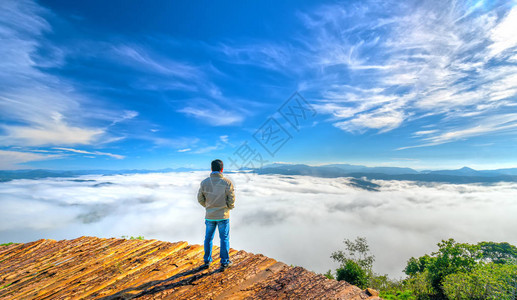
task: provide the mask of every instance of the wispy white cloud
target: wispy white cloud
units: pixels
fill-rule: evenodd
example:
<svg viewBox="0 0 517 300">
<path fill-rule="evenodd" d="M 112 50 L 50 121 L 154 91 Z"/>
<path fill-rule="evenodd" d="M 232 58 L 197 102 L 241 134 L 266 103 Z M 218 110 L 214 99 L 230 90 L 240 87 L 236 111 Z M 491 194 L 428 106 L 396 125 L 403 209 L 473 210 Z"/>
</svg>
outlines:
<svg viewBox="0 0 517 300">
<path fill-rule="evenodd" d="M 220 140 L 224 143 L 228 143 L 228 135 L 222 135 L 221 137 L 220 135 Z"/>
<path fill-rule="evenodd" d="M 185 149 L 180 149 L 176 151 L 179 152 L 181 153 L 182 152 L 187 152 L 191 151 L 191 148 L 183 148 Z"/>
<path fill-rule="evenodd" d="M 136 117 L 140 114 L 139 113 L 135 111 L 131 111 L 127 110 L 123 112 L 122 116 L 121 116 L 117 119 L 113 120 L 113 122 L 111 123 L 111 127 L 112 126 L 118 123 L 135 118 Z"/>
<path fill-rule="evenodd" d="M 121 155 L 104 152 L 96 151 L 88 151 L 70 148 L 55 147 L 54 149 L 65 151 L 82 154 L 86 154 L 99 156 L 107 156 L 118 159 L 123 159 L 126 157 L 122 155 Z"/>
<path fill-rule="evenodd" d="M 503 54 L 508 51 L 513 51 L 508 53 L 506 53 L 511 55 L 517 51 L 517 36 L 515 33 L 515 28 L 517 28 L 517 6 L 511 9 L 507 14 L 502 21 L 497 24 L 490 32 L 490 39 L 494 42 L 489 45 L 490 53 L 493 56 L 497 56 Z"/>
<path fill-rule="evenodd" d="M 61 145 L 92 144 L 104 133 L 104 130 L 99 128 L 88 128 L 71 126 L 64 121 L 61 114 L 55 113 L 51 119 L 47 122 L 22 126 L 14 125 L 3 125 L 2 128 L 6 133 L 4 136 L 0 136 L 0 145 L 7 146 L 17 145 L 30 146 Z"/>
<path fill-rule="evenodd" d="M 213 126 L 226 126 L 239 124 L 244 120 L 243 112 L 236 111 L 229 109 L 224 108 L 210 101 L 206 100 L 200 100 L 196 101 L 196 106 L 192 105 L 179 109 L 178 112 L 191 116 L 205 123 L 207 123 Z"/>
<path fill-rule="evenodd" d="M 338 122 L 334 123 L 335 126 L 341 129 L 352 132 L 363 132 L 367 129 L 378 129 L 380 133 L 384 132 L 389 131 L 400 126 L 400 124 L 404 121 L 405 117 L 403 112 L 399 111 L 393 111 L 379 110 L 371 113 L 363 113 L 358 116 L 350 121 L 346 121 Z"/>
<path fill-rule="evenodd" d="M 28 0 L 12 1 L 6 1 L 2 1 L 2 9 L 0 14 L 3 25 L 10 25 L 2 28 L 3 33 L 11 34 L 14 32 L 21 32 L 28 35 L 38 35 L 45 31 L 50 31 L 51 29 L 49 24 L 42 15 L 48 15 L 50 12 L 32 1 Z"/>
<path fill-rule="evenodd" d="M 200 68 L 191 65 L 187 63 L 171 59 L 152 52 L 151 50 L 138 45 L 116 45 L 112 46 L 114 56 L 113 59 L 122 64 L 124 64 L 142 71 L 153 73 L 159 73 L 164 75 L 173 76 L 178 79 L 189 80 L 200 79 L 204 74 Z"/>
<path fill-rule="evenodd" d="M 414 132 L 413 135 L 417 136 L 428 135 L 436 133 L 439 130 L 433 129 L 435 130 L 425 130 Z"/>
<path fill-rule="evenodd" d="M 44 154 L 21 151 L 0 150 L 0 169 L 4 170 L 17 169 L 21 168 L 20 164 L 36 161 L 46 160 L 53 159 L 61 158 L 63 155 L 56 154 L 42 153 Z"/>
<path fill-rule="evenodd" d="M 192 152 L 198 154 L 203 154 L 208 153 L 219 150 L 222 150 L 228 146 L 234 146 L 233 144 L 229 143 L 228 136 L 226 135 L 221 135 L 218 140 L 209 141 L 208 145 L 201 146 L 196 149 L 196 150 Z"/>
<path fill-rule="evenodd" d="M 213 151 L 215 151 L 221 149 L 221 147 L 220 143 L 216 143 L 216 144 L 209 146 L 207 146 L 201 147 L 194 151 L 194 153 L 198 154 L 202 154 L 209 153 Z"/>
<path fill-rule="evenodd" d="M 228 63 L 235 64 L 251 65 L 267 69 L 278 71 L 286 71 L 285 68 L 289 65 L 292 60 L 292 54 L 288 46 L 278 45 L 271 43 L 261 42 L 263 43 L 251 43 L 247 45 L 225 44 L 220 44 L 214 48 L 215 51 L 223 54 Z"/>
<path fill-rule="evenodd" d="M 315 106 L 320 112 L 331 115 L 335 126 L 349 132 L 362 133 L 368 130 L 387 132 L 418 119 L 426 118 L 440 123 L 445 130 L 438 129 L 426 134 L 436 137 L 433 143 L 422 141 L 422 145 L 455 140 L 447 132 L 465 132 L 461 136 L 466 138 L 476 132 L 480 135 L 500 131 L 513 130 L 513 127 L 493 126 L 489 129 L 469 132 L 457 125 L 470 124 L 473 129 L 478 119 L 504 114 L 505 109 L 511 109 L 514 98 L 517 94 L 517 64 L 513 63 L 512 58 L 517 50 L 517 41 L 513 29 L 517 19 L 517 7 L 509 3 L 473 5 L 463 2 L 440 1 L 415 3 L 394 3 L 389 1 L 381 4 L 366 2 L 352 6 L 341 3 L 321 6 L 311 13 L 300 13 L 300 18 L 310 33 L 301 39 L 306 41 L 306 65 L 317 73 L 317 78 L 304 87 L 308 91 L 321 95 Z"/>
<path fill-rule="evenodd" d="M 416 135 L 426 135 L 422 139 L 423 143 L 416 145 L 398 148 L 397 150 L 402 150 L 412 148 L 431 146 L 466 139 L 472 137 L 488 134 L 512 132 L 517 128 L 517 114 L 499 114 L 501 115 L 487 117 L 480 119 L 474 124 L 460 129 L 444 130 L 439 131 L 435 130 L 417 132 Z"/>
<path fill-rule="evenodd" d="M 199 144 L 201 140 L 197 137 L 180 136 L 174 137 L 166 137 L 156 136 L 144 132 L 143 134 L 137 134 L 133 136 L 133 138 L 145 141 L 151 142 L 154 148 L 168 148 L 176 151 L 184 149 L 191 149 L 195 147 Z"/>
<path fill-rule="evenodd" d="M 3 115 L 2 133 L 0 137 L 0 146 L 32 146 L 55 145 L 67 146 L 81 144 L 85 145 L 113 141 L 113 136 L 106 130 L 110 122 L 114 124 L 135 116 L 126 114 L 120 120 L 120 114 L 112 109 L 105 109 L 98 101 L 84 95 L 76 90 L 73 83 L 45 72 L 44 68 L 58 66 L 63 63 L 63 51 L 48 43 L 45 33 L 51 32 L 52 28 L 46 19 L 57 17 L 34 1 L 16 1 L 6 0 L 0 2 L 0 38 L 2 42 L 0 54 L 3 58 L 0 62 L 0 110 L 10 113 Z M 42 48 L 57 55 L 46 55 L 44 59 L 38 54 Z"/>
</svg>

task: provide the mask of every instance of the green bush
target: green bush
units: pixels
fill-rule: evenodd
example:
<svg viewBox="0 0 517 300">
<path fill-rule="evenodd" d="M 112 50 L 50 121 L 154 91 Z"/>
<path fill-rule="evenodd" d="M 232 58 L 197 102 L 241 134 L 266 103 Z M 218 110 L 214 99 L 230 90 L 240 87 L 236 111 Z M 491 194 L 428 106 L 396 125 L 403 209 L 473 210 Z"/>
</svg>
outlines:
<svg viewBox="0 0 517 300">
<path fill-rule="evenodd" d="M 357 263 L 352 260 L 347 260 L 343 266 L 337 269 L 337 280 L 339 281 L 344 280 L 349 283 L 357 286 L 363 289 L 368 287 L 369 276 L 363 268 Z"/>
<path fill-rule="evenodd" d="M 517 283 L 515 277 L 507 277 L 514 271 L 517 254 L 517 248 L 507 243 L 481 242 L 477 244 L 458 243 L 451 238 L 438 243 L 439 250 L 429 255 L 425 255 L 417 259 L 413 257 L 409 260 L 404 271 L 409 277 L 406 281 L 406 286 L 414 292 L 418 299 L 515 299 L 515 292 L 517 288 Z"/>
<path fill-rule="evenodd" d="M 373 255 L 371 255 L 366 238 L 362 237 L 358 237 L 353 241 L 346 239 L 344 241 L 345 246 L 345 251 L 339 250 L 332 253 L 331 258 L 341 264 L 340 266 L 336 271 L 336 280 L 344 280 L 359 287 L 364 288 L 368 287 L 370 278 L 373 274 L 372 270 L 372 266 L 375 259 Z"/>
<path fill-rule="evenodd" d="M 328 270 L 327 272 L 323 274 L 327 279 L 335 279 L 335 276 L 333 275 L 331 270 Z"/>
<path fill-rule="evenodd" d="M 424 270 L 424 271 L 413 276 L 405 280 L 404 281 L 404 288 L 412 291 L 413 295 L 415 295 L 416 299 L 423 300 L 434 299 L 439 298 L 438 292 L 434 288 L 431 284 L 430 274 L 428 270 Z"/>
<path fill-rule="evenodd" d="M 345 264 L 347 260 L 352 260 L 358 264 L 362 268 L 367 271 L 371 271 L 373 263 L 375 260 L 375 258 L 370 252 L 369 246 L 365 237 L 358 237 L 353 241 L 347 239 L 343 240 L 347 250 L 343 251 L 339 250 L 332 253 L 331 256 L 332 259 L 342 264 Z"/>
<path fill-rule="evenodd" d="M 517 291 L 517 265 L 512 265 L 495 263 L 479 264 L 471 273 L 463 272 L 448 275 L 444 281 L 443 288 L 445 295 L 450 299 L 516 299 Z"/>
</svg>

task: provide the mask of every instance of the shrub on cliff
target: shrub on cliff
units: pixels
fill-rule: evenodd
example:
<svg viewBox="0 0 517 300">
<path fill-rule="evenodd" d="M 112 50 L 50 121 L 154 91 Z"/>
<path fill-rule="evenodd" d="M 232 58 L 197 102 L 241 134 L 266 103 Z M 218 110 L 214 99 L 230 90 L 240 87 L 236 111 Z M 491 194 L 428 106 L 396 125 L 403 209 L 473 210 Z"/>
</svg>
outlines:
<svg viewBox="0 0 517 300">
<path fill-rule="evenodd" d="M 351 284 L 355 285 L 363 289 L 368 287 L 369 280 L 369 276 L 366 271 L 361 268 L 358 263 L 357 263 L 352 260 L 347 260 L 341 267 L 336 270 L 337 276 L 337 281 L 344 280 Z"/>
</svg>

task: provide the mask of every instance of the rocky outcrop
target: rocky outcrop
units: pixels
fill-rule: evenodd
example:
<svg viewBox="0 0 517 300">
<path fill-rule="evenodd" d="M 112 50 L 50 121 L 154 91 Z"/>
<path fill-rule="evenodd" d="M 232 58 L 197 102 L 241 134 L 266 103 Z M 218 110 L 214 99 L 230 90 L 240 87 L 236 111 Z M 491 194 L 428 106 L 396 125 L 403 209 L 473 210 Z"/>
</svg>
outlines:
<svg viewBox="0 0 517 300">
<path fill-rule="evenodd" d="M 378 296 L 342 281 L 329 280 L 322 276 L 298 267 L 290 267 L 285 264 L 259 254 L 253 254 L 242 251 L 231 250 L 230 255 L 234 265 L 224 270 L 219 268 L 218 257 L 209 269 L 202 269 L 203 257 L 203 247 L 199 245 L 189 245 L 185 242 L 172 243 L 153 240 L 104 239 L 92 237 L 82 237 L 72 240 L 39 240 L 34 242 L 0 247 L 0 299 L 129 299 L 133 298 L 146 299 L 379 299 Z"/>
</svg>

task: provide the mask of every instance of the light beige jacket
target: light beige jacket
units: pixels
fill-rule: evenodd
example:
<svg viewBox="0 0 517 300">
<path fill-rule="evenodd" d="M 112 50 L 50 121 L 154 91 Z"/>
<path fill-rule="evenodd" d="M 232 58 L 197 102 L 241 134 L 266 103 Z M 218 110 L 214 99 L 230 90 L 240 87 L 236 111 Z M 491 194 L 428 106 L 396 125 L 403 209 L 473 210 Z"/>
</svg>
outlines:
<svg viewBox="0 0 517 300">
<path fill-rule="evenodd" d="M 206 213 L 205 218 L 212 220 L 229 219 L 230 215 L 230 210 L 234 208 L 235 201 L 234 188 L 232 182 L 228 179 L 223 177 L 222 173 L 212 173 L 209 177 L 202 181 L 198 193 L 198 201 L 202 206 L 206 208 Z"/>
</svg>

